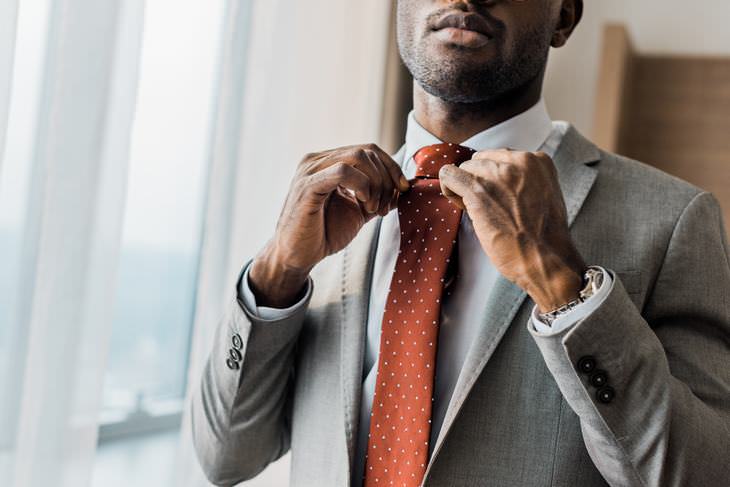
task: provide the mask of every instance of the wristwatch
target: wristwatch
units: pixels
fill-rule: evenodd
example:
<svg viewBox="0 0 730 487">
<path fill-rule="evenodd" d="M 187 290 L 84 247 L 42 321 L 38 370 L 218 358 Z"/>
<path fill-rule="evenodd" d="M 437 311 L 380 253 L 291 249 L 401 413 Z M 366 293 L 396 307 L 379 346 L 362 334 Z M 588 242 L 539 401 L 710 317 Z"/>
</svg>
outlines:
<svg viewBox="0 0 730 487">
<path fill-rule="evenodd" d="M 555 309 L 548 312 L 539 314 L 538 318 L 547 325 L 551 325 L 557 318 L 573 309 L 595 294 L 601 286 L 604 276 L 601 268 L 594 266 L 589 266 L 583 276 L 583 287 L 579 292 L 579 297 Z"/>
</svg>

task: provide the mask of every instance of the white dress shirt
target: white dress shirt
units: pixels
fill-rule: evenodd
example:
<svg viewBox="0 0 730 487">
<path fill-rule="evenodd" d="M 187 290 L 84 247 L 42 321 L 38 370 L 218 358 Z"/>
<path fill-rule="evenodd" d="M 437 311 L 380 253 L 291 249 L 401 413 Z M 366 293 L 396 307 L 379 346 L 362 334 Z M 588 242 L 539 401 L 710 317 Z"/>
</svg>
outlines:
<svg viewBox="0 0 730 487">
<path fill-rule="evenodd" d="M 437 351 L 430 445 L 434 445 L 465 358 L 479 328 L 487 325 L 471 318 L 478 315 L 498 276 L 497 271 L 484 251 L 475 233 L 468 213 L 463 211 L 458 235 L 458 277 L 442 299 L 441 317 Z M 364 380 L 362 390 L 359 426 L 352 486 L 360 486 L 363 473 L 372 400 L 375 384 L 381 323 L 388 291 L 399 247 L 400 230 L 397 212 L 391 210 L 382 220 L 375 258 L 371 285 L 364 362 Z M 478 151 L 505 148 L 534 152 L 540 150 L 553 157 L 562 138 L 559 130 L 554 129 L 543 99 L 523 113 L 470 137 L 460 144 Z M 531 323 L 539 333 L 552 334 L 576 324 L 598 307 L 608 294 L 612 285 L 610 274 L 604 271 L 604 281 L 596 294 L 581 304 L 556 319 L 551 326 L 539 321 L 537 307 L 533 308 Z M 422 147 L 443 142 L 418 124 L 412 111 L 408 115 L 405 152 L 402 165 L 403 174 L 409 179 L 414 177 L 416 168 L 412 156 Z M 243 271 L 239 286 L 239 294 L 244 306 L 252 313 L 264 319 L 283 318 L 301 306 L 313 289 L 309 285 L 304 298 L 290 307 L 282 309 L 258 306 L 248 284 L 248 268 Z"/>
</svg>

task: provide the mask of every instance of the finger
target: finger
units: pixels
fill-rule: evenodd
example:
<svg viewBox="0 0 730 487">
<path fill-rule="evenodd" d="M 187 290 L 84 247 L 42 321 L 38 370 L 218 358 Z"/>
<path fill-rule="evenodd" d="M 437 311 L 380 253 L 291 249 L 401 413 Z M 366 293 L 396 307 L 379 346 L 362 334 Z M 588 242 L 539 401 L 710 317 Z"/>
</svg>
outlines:
<svg viewBox="0 0 730 487">
<path fill-rule="evenodd" d="M 474 175 L 485 177 L 489 177 L 497 168 L 500 163 L 490 159 L 473 159 L 464 162 L 457 167 L 462 170 Z"/>
<path fill-rule="evenodd" d="M 557 177 L 557 169 L 551 157 L 543 151 L 531 152 L 507 150 L 489 150 L 473 154 L 473 160 L 482 161 L 492 161 L 502 168 L 494 167 L 491 171 L 500 170 L 504 170 L 505 166 L 520 167 L 531 171 L 536 170 L 540 173 L 545 174 L 550 174 L 554 177 Z"/>
<path fill-rule="evenodd" d="M 367 205 L 372 201 L 371 194 L 372 183 L 370 178 L 357 168 L 343 161 L 340 161 L 328 167 L 309 176 L 309 192 L 316 202 L 323 203 L 331 193 L 339 187 L 343 187 L 348 190 L 352 191 L 357 199 L 365 204 L 366 210 L 374 205 Z"/>
<path fill-rule="evenodd" d="M 403 174 L 401 166 L 396 163 L 391 156 L 375 144 L 372 144 L 372 149 L 378 156 L 379 161 L 383 164 L 389 173 L 393 181 L 395 187 L 402 191 L 409 190 L 410 184 L 404 174 Z"/>
<path fill-rule="evenodd" d="M 361 147 L 355 147 L 349 153 L 346 161 L 351 161 L 357 169 L 366 174 L 370 180 L 370 199 L 367 204 L 366 208 L 369 213 L 375 213 L 380 209 L 383 187 L 383 176 L 375 163 L 370 158 L 367 151 Z"/>
<path fill-rule="evenodd" d="M 341 150 L 334 151 L 325 159 L 321 160 L 314 164 L 315 171 L 319 172 L 332 165 L 342 162 L 356 168 L 361 172 L 367 176 L 370 181 L 370 189 L 369 198 L 365 204 L 366 211 L 373 214 L 379 210 L 382 190 L 382 176 L 375 164 L 371 161 L 366 152 L 361 146 L 352 146 Z"/>
<path fill-rule="evenodd" d="M 395 185 L 390 174 L 384 165 L 380 161 L 377 154 L 373 151 L 367 150 L 366 153 L 375 167 L 377 168 L 381 176 L 382 186 L 380 197 L 380 201 L 377 213 L 383 216 L 389 211 L 389 205 Z"/>
<path fill-rule="evenodd" d="M 479 151 L 473 154 L 472 159 L 477 160 L 488 159 L 496 162 L 509 163 L 515 161 L 518 156 L 526 153 L 519 151 L 514 151 L 510 149 L 497 149 L 495 150 L 489 150 Z"/>
<path fill-rule="evenodd" d="M 384 216 L 388 213 L 394 209 L 398 207 L 398 201 L 402 193 L 399 188 L 395 187 L 393 190 L 390 197 L 387 208 L 383 216 Z"/>
<path fill-rule="evenodd" d="M 374 144 L 360 145 L 348 146 L 322 153 L 310 154 L 310 156 L 326 154 L 326 157 L 319 157 L 311 161 L 308 170 L 312 173 L 317 172 L 341 160 L 353 165 L 375 181 L 374 192 L 380 192 L 379 205 L 375 210 L 380 213 L 386 213 L 397 205 L 397 199 L 391 193 L 391 189 L 394 185 L 398 192 L 410 188 L 410 184 L 403 174 L 399 165 L 384 151 Z M 375 194 L 370 195 L 375 200 Z M 373 207 L 368 209 L 373 212 Z"/>
<path fill-rule="evenodd" d="M 550 162 L 552 166 L 552 159 L 543 151 L 532 152 L 524 151 L 518 151 L 510 149 L 501 149 L 499 150 L 490 150 L 480 151 L 473 154 L 472 159 L 477 160 L 487 159 L 502 163 L 514 164 L 525 163 L 532 161 Z"/>
<path fill-rule="evenodd" d="M 395 208 L 397 208 L 399 199 L 402 193 L 397 187 L 394 191 L 393 196 L 389 209 L 391 210 Z"/>
<path fill-rule="evenodd" d="M 478 184 L 475 176 L 467 171 L 453 165 L 444 165 L 439 172 L 439 176 L 443 194 L 456 203 L 458 198 L 458 203 L 462 209 L 466 209 L 465 201 L 473 195 L 474 189 Z"/>
<path fill-rule="evenodd" d="M 441 188 L 442 194 L 448 198 L 451 201 L 458 207 L 463 210 L 465 210 L 465 206 L 461 197 L 450 189 L 448 187 L 442 180 L 441 183 Z"/>
</svg>

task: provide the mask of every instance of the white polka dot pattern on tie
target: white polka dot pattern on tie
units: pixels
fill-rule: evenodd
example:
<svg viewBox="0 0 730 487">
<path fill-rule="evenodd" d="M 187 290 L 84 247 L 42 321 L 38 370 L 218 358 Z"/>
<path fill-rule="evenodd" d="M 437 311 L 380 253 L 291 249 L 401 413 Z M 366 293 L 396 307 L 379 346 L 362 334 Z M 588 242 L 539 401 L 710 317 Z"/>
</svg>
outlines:
<svg viewBox="0 0 730 487">
<path fill-rule="evenodd" d="M 372 406 L 364 486 L 391 485 L 414 487 L 421 484 L 428 459 L 433 387 L 441 301 L 445 277 L 461 217 L 461 212 L 441 192 L 437 179 L 440 168 L 446 164 L 458 164 L 470 158 L 472 150 L 455 144 L 438 144 L 421 148 L 414 157 L 417 166 L 416 177 L 411 182 L 411 189 L 399 197 L 398 212 L 401 231 L 401 242 L 383 316 L 376 383 Z"/>
</svg>

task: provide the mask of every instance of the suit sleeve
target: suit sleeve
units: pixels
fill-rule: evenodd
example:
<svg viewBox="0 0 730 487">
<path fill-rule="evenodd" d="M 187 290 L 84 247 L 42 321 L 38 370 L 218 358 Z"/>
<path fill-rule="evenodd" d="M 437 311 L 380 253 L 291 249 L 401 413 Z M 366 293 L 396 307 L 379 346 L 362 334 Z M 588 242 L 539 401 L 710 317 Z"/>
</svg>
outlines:
<svg viewBox="0 0 730 487">
<path fill-rule="evenodd" d="M 285 308 L 280 308 L 261 306 L 257 304 L 255 296 L 249 284 L 248 277 L 251 266 L 251 260 L 247 265 L 245 265 L 237 286 L 238 292 L 238 298 L 241 305 L 248 314 L 261 320 L 277 321 L 285 318 L 294 313 L 304 305 L 304 302 L 308 300 L 311 293 L 311 284 L 310 280 L 307 281 L 306 290 L 303 297 L 297 303 Z"/>
<path fill-rule="evenodd" d="M 256 476 L 270 463 L 282 456 L 290 448 L 292 390 L 295 348 L 313 290 L 313 282 L 309 276 L 307 295 L 297 306 L 282 317 L 264 320 L 247 309 L 238 297 L 238 285 L 232 287 L 227 309 L 222 320 L 218 323 L 212 348 L 206 363 L 199 386 L 193 394 L 191 406 L 191 416 L 194 447 L 203 471 L 214 485 L 233 485 Z"/>
<path fill-rule="evenodd" d="M 676 224 L 660 269 L 642 312 L 634 305 L 619 278 L 613 273 L 614 282 L 609 296 L 595 311 L 571 328 L 547 335 L 538 333 L 527 324 L 566 401 L 579 417 L 586 448 L 595 465 L 611 486 L 694 486 L 727 485 L 730 481 L 730 464 L 727 460 L 730 449 L 730 268 L 727 243 L 719 205 L 710 193 L 700 193 L 686 206 Z"/>
<path fill-rule="evenodd" d="M 551 325 L 544 323 L 539 316 L 539 308 L 535 305 L 532 311 L 530 320 L 535 331 L 546 334 L 556 333 L 562 330 L 573 326 L 589 315 L 601 305 L 608 296 L 612 286 L 612 277 L 607 271 L 599 266 L 595 266 L 600 269 L 603 274 L 603 281 L 597 292 L 585 301 L 566 313 L 557 317 Z"/>
</svg>

